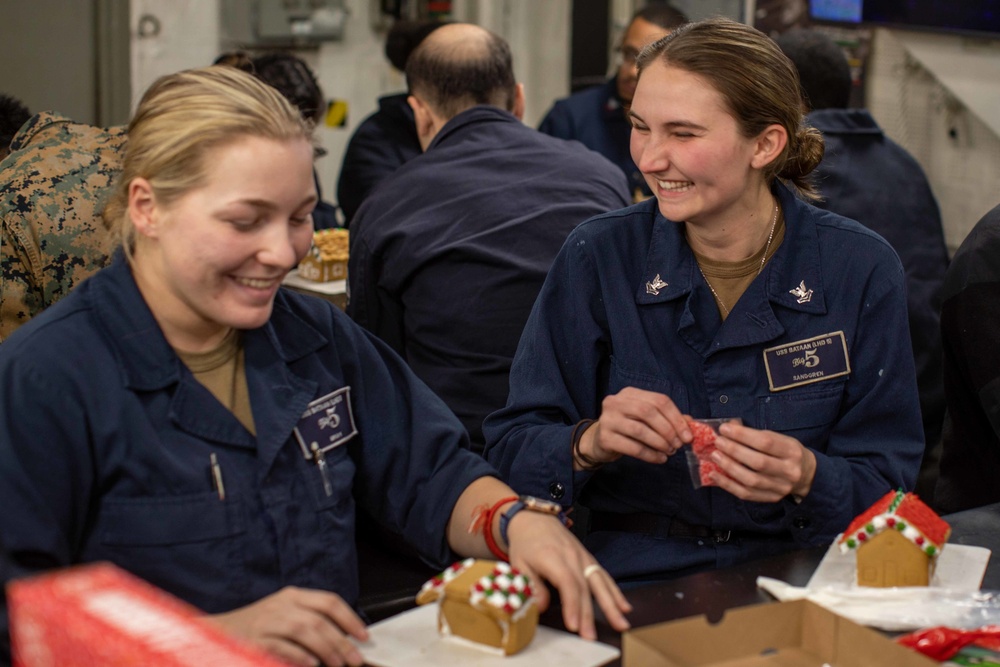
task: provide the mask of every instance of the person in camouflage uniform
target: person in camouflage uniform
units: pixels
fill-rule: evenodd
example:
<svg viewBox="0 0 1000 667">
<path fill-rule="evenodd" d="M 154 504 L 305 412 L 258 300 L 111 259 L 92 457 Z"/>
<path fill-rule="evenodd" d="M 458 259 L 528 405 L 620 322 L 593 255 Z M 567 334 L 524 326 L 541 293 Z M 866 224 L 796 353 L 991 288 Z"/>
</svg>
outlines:
<svg viewBox="0 0 1000 667">
<path fill-rule="evenodd" d="M 110 259 L 110 239 L 101 216 L 104 200 L 119 173 L 126 138 L 125 127 L 105 129 L 78 123 L 54 113 L 44 112 L 32 117 L 13 139 L 10 153 L 0 164 L 0 343 L 13 331 L 66 294 L 75 286 L 108 264 Z"/>
</svg>

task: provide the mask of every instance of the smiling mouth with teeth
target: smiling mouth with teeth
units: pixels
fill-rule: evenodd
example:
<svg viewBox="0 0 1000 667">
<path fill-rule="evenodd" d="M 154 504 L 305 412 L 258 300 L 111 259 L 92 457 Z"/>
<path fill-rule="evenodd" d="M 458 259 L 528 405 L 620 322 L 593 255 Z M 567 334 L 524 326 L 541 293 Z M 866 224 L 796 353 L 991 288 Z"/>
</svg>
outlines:
<svg viewBox="0 0 1000 667">
<path fill-rule="evenodd" d="M 261 289 L 265 289 L 271 287 L 274 283 L 276 279 L 262 279 L 236 278 L 237 282 L 252 288 Z"/>
<path fill-rule="evenodd" d="M 686 191 L 694 186 L 692 183 L 687 181 L 682 182 L 676 181 L 665 181 L 657 180 L 657 184 L 661 189 L 669 191 L 678 192 Z"/>
</svg>

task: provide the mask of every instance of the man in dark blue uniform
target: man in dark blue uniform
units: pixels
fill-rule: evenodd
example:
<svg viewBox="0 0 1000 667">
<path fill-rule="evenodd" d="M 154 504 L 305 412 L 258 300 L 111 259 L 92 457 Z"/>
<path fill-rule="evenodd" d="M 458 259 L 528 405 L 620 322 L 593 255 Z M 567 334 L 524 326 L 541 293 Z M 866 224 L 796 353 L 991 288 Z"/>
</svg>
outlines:
<svg viewBox="0 0 1000 667">
<path fill-rule="evenodd" d="M 823 133 L 826 147 L 825 156 L 816 171 L 816 186 L 824 199 L 815 205 L 860 222 L 886 239 L 898 254 L 906 273 L 908 319 L 917 375 L 926 445 L 924 459 L 916 491 L 927 500 L 932 500 L 936 477 L 945 404 L 942 375 L 939 291 L 949 262 L 939 207 L 922 168 L 908 152 L 885 135 L 867 109 L 848 109 L 852 80 L 849 64 L 841 48 L 823 33 L 815 30 L 793 30 L 778 38 L 779 45 L 797 67 L 809 110 L 807 121 Z"/>
<path fill-rule="evenodd" d="M 396 93 L 380 97 L 378 101 L 379 108 L 361 122 L 352 136 L 345 152 L 337 185 L 338 202 L 348 227 L 364 200 L 378 184 L 405 163 L 422 153 L 414 122 L 413 113 L 407 102 L 408 93 Z M 444 23 L 436 20 L 419 22 L 402 20 L 395 23 L 386 36 L 385 54 L 395 69 L 404 72 L 408 57 L 424 38 Z"/>
<path fill-rule="evenodd" d="M 966 238 L 954 256 L 942 289 L 941 325 L 944 351 L 944 384 L 948 418 L 944 429 L 939 481 L 936 490 L 935 501 L 942 511 L 952 512 L 1000 502 L 1000 488 L 996 483 L 997 472 L 1000 468 L 1000 333 L 993 319 L 1000 293 L 1000 205 L 983 216 Z"/>
<path fill-rule="evenodd" d="M 471 24 L 452 24 L 435 30 L 412 55 L 406 68 L 417 129 L 426 151 L 385 180 L 363 205 L 351 227 L 348 314 L 399 352 L 416 372 L 456 413 L 470 433 L 474 449 L 483 449 L 482 420 L 492 411 L 503 406 L 507 397 L 509 368 L 525 321 L 552 261 L 571 229 L 590 216 L 627 206 L 629 199 L 625 178 L 608 160 L 580 145 L 549 137 L 522 124 L 523 91 L 515 82 L 508 45 L 497 36 Z"/>
<path fill-rule="evenodd" d="M 592 150 L 599 152 L 619 166 L 629 180 L 629 187 L 635 202 L 652 194 L 630 155 L 629 140 L 631 125 L 627 117 L 627 112 L 634 93 L 638 75 L 635 61 L 642 47 L 687 21 L 684 14 L 667 3 L 653 3 L 639 10 L 633 17 L 623 37 L 619 50 L 620 62 L 615 76 L 603 84 L 585 89 L 556 102 L 538 127 L 540 131 L 560 138 L 578 140 Z"/>
</svg>

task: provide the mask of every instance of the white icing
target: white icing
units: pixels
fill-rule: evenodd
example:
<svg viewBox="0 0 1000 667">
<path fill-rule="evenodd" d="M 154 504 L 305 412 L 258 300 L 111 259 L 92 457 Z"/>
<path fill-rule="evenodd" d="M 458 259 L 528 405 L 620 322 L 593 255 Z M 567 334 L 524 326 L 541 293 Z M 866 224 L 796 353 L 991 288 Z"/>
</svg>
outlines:
<svg viewBox="0 0 1000 667">
<path fill-rule="evenodd" d="M 506 575 L 501 574 L 494 579 L 495 587 L 501 590 L 507 590 L 511 588 L 512 582 L 510 577 Z"/>
<path fill-rule="evenodd" d="M 885 530 L 898 530 L 897 523 L 903 521 L 907 526 L 899 533 L 922 550 L 932 544 L 936 549 L 932 557 L 936 557 L 940 550 L 934 542 L 923 535 L 920 531 L 905 520 L 892 513 L 884 513 L 871 519 L 870 523 L 876 530 L 872 533 L 868 533 L 865 526 L 860 527 L 854 534 L 845 536 L 839 544 L 840 553 L 846 554 L 853 549 L 846 544 L 849 539 L 855 542 L 855 549 L 868 540 L 873 538 Z M 866 539 L 860 541 L 857 537 L 859 533 L 865 534 Z M 891 517 L 894 523 L 891 527 L 888 522 Z M 918 545 L 917 540 L 923 538 L 923 543 Z"/>
</svg>

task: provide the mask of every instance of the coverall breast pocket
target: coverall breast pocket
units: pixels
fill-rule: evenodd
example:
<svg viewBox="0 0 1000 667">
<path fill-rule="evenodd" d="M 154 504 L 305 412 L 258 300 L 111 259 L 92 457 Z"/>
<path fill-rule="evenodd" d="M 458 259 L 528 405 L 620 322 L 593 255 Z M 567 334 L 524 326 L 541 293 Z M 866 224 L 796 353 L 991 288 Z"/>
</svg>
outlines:
<svg viewBox="0 0 1000 667">
<path fill-rule="evenodd" d="M 616 360 L 612 358 L 610 370 L 608 395 L 616 394 L 628 387 L 633 387 L 666 395 L 671 399 L 681 413 L 685 414 L 689 412 L 689 402 L 686 388 L 681 384 L 675 383 L 665 378 L 622 368 Z"/>
<path fill-rule="evenodd" d="M 196 598 L 208 590 L 218 590 L 220 582 L 226 582 L 226 589 L 237 590 L 246 586 L 243 558 L 244 545 L 238 537 L 246 532 L 243 503 L 231 496 L 222 502 L 215 492 L 201 494 L 167 497 L 108 499 L 103 504 L 97 532 L 102 557 L 153 583 L 170 582 L 172 592 L 186 599 Z M 190 588 L 191 596 L 183 589 Z"/>
<path fill-rule="evenodd" d="M 762 428 L 794 437 L 806 446 L 821 449 L 839 416 L 843 398 L 844 382 L 830 381 L 828 386 L 800 391 L 793 390 L 758 398 L 758 417 Z"/>
</svg>

